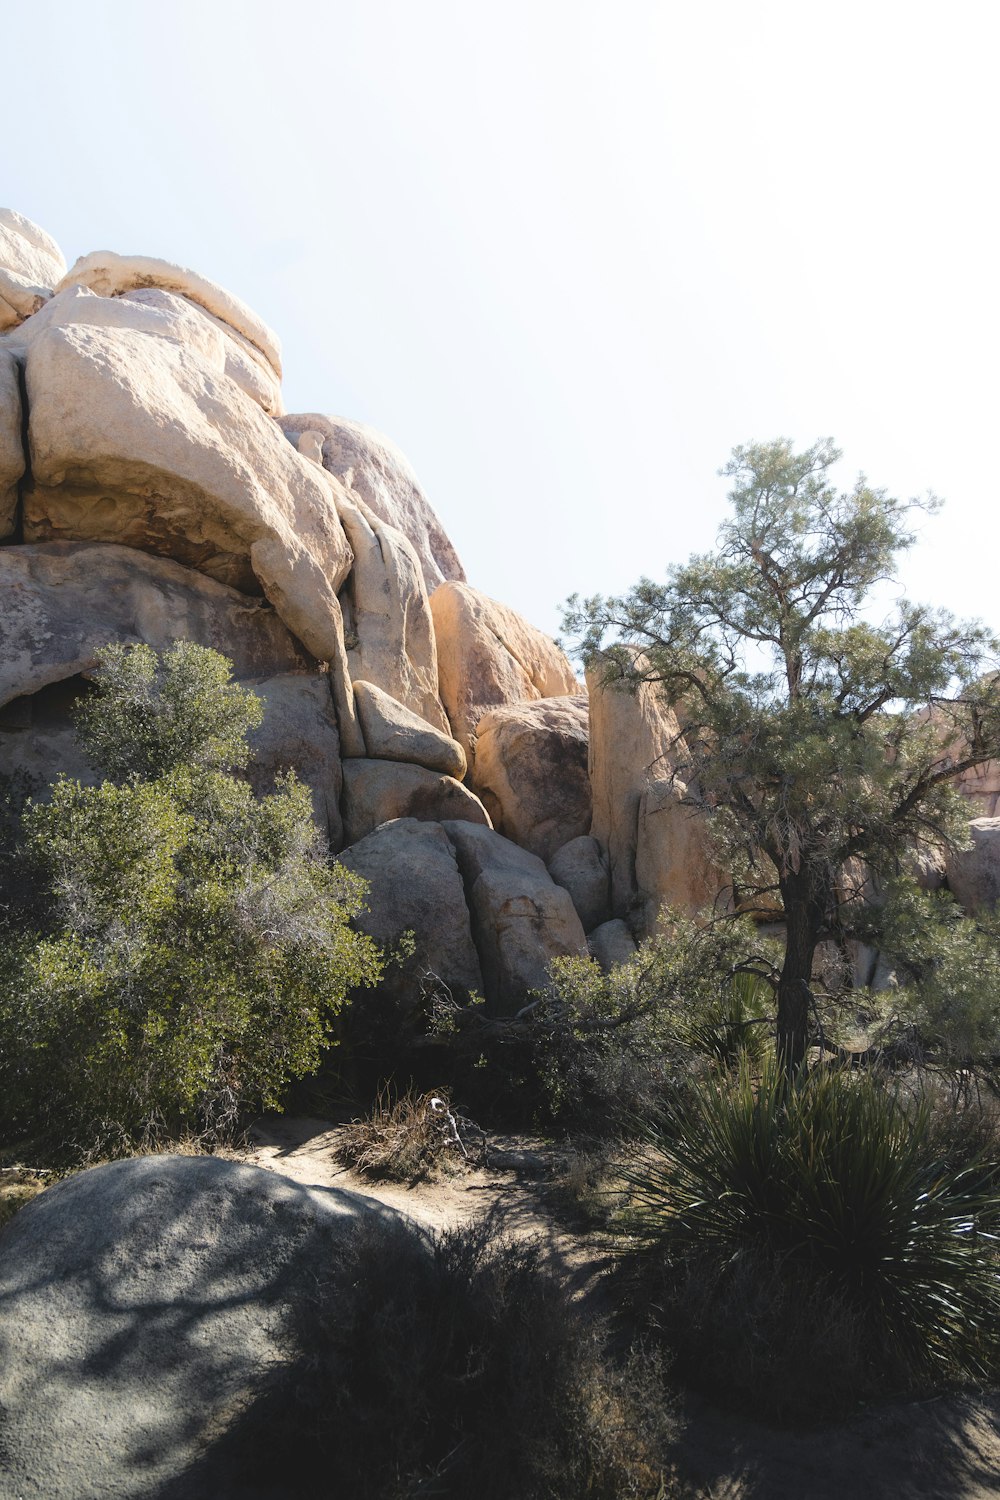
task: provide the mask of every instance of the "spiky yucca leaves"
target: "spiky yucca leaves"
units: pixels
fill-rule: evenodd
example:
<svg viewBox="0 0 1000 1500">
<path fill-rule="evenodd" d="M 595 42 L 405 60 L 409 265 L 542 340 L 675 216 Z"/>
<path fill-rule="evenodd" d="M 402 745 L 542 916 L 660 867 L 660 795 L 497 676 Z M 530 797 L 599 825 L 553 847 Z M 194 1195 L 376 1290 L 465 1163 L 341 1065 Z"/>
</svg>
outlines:
<svg viewBox="0 0 1000 1500">
<path fill-rule="evenodd" d="M 735 1077 L 709 1082 L 698 1095 L 689 1095 L 652 1131 L 648 1152 L 628 1175 L 632 1201 L 628 1226 L 636 1245 L 650 1251 L 665 1280 L 740 1275 L 748 1262 L 761 1267 L 761 1275 L 808 1287 L 858 1318 L 865 1333 L 864 1362 L 909 1382 L 995 1374 L 1000 1323 L 1000 1203 L 994 1162 L 976 1161 L 955 1169 L 943 1161 L 935 1143 L 926 1106 L 906 1106 L 873 1076 L 825 1069 L 791 1082 L 773 1060 L 755 1078 L 745 1060 Z M 794 1312 L 794 1298 L 780 1316 Z M 782 1329 L 771 1331 L 780 1345 Z"/>
</svg>

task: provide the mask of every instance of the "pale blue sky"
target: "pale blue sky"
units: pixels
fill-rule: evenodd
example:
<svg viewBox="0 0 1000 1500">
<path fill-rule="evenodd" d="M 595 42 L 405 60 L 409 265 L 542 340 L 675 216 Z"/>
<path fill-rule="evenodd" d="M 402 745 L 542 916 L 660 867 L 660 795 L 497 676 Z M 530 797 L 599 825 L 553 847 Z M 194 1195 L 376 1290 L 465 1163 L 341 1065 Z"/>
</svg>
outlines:
<svg viewBox="0 0 1000 1500">
<path fill-rule="evenodd" d="M 476 584 L 555 632 L 559 605 L 569 592 L 613 591 L 711 544 L 726 492 L 716 472 L 735 443 L 787 434 L 804 445 L 831 433 L 845 451 L 844 484 L 860 469 L 897 494 L 937 490 L 948 502 L 904 572 L 910 594 L 999 623 L 997 463 L 991 451 L 999 404 L 998 7 L 992 3 L 796 3 L 548 0 L 485 5 L 475 0 L 284 0 L 32 2 L 4 10 L 5 153 L 0 198 L 53 233 L 69 259 L 98 248 L 159 255 L 191 266 L 237 292 L 276 328 L 284 344 L 286 405 L 358 417 L 386 431 L 409 456 Z"/>
</svg>

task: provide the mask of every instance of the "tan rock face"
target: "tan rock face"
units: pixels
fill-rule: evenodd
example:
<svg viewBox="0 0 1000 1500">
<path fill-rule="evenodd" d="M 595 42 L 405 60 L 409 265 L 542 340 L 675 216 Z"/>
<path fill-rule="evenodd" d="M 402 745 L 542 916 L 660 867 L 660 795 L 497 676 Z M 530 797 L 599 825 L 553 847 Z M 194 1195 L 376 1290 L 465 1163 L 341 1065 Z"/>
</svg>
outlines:
<svg viewBox="0 0 1000 1500">
<path fill-rule="evenodd" d="M 398 531 L 384 523 L 338 484 L 337 509 L 354 556 L 353 568 L 341 593 L 348 666 L 352 679 L 371 682 L 450 738 L 450 725 L 438 695 L 438 667 L 433 623 L 419 562 L 409 541 Z"/>
<path fill-rule="evenodd" d="M 461 780 L 466 771 L 466 761 L 461 746 L 447 735 L 436 729 L 373 684 L 363 681 L 354 681 L 353 690 L 368 757 L 415 764 Z"/>
<path fill-rule="evenodd" d="M 237 679 L 304 671 L 314 665 L 273 609 L 259 598 L 251 598 L 172 561 L 111 544 L 50 543 L 0 548 L 0 704 L 94 668 L 99 648 L 112 643 L 132 644 L 143 642 L 159 652 L 180 639 L 210 644 L 232 659 Z"/>
<path fill-rule="evenodd" d="M 948 884 L 956 900 L 968 912 L 994 909 L 1000 899 L 1000 818 L 976 818 L 969 823 L 969 833 L 973 842 L 971 849 L 957 853 L 948 853 L 946 863 Z"/>
<path fill-rule="evenodd" d="M 473 786 L 489 812 L 494 826 L 504 836 L 547 861 L 562 845 L 588 832 L 593 812 L 588 770 L 588 707 L 585 695 L 514 704 L 488 711 L 478 721 Z"/>
<path fill-rule="evenodd" d="M 195 353 L 171 340 L 131 330 L 75 326 L 48 329 L 29 349 L 26 364 L 33 487 L 25 496 L 25 540 L 96 540 L 123 543 L 188 562 L 210 576 L 248 592 L 260 587 L 289 627 L 317 659 L 332 660 L 343 647 L 337 594 L 354 560 L 335 509 L 334 481 L 298 455 L 260 408 L 228 379 L 221 378 Z"/>
<path fill-rule="evenodd" d="M 568 893 L 552 881 L 541 860 L 485 827 L 450 821 L 443 825 L 456 850 L 472 922 L 472 931 L 482 967 L 486 997 L 493 1014 L 511 1013 L 524 1004 L 529 990 L 547 985 L 549 964 L 558 956 L 587 953 L 585 935 Z"/>
<path fill-rule="evenodd" d="M 293 414 L 281 418 L 281 426 L 295 446 L 304 432 L 313 431 L 321 437 L 321 463 L 361 497 L 376 517 L 403 533 L 411 543 L 420 562 L 428 595 L 444 580 L 465 581 L 465 573 L 450 540 L 424 494 L 407 459 L 390 440 L 368 426 L 339 417 L 314 414 Z"/>
<path fill-rule="evenodd" d="M 249 737 L 251 760 L 246 772 L 257 794 L 272 792 L 277 777 L 291 769 L 310 790 L 315 823 L 325 832 L 334 853 L 341 847 L 343 832 L 339 805 L 342 783 L 337 722 L 327 676 L 317 672 L 306 674 L 287 674 L 246 683 L 264 702 L 264 717 L 261 725 Z"/>
<path fill-rule="evenodd" d="M 729 880 L 714 860 L 703 814 L 683 802 L 684 782 L 653 779 L 643 791 L 639 802 L 635 858 L 635 872 L 641 933 L 654 932 L 661 907 L 666 904 L 690 915 L 713 909 L 729 910 L 731 894 Z"/>
<path fill-rule="evenodd" d="M 18 483 L 25 470 L 25 457 L 22 439 L 22 413 L 18 366 L 12 355 L 0 348 L 0 539 L 10 536 L 16 527 L 18 500 Z"/>
<path fill-rule="evenodd" d="M 37 311 L 51 295 L 52 287 L 65 270 L 65 262 L 55 242 L 34 223 L 12 210 L 0 208 L 0 331 L 14 327 Z"/>
<path fill-rule="evenodd" d="M 437 643 L 440 693 L 454 736 L 463 746 L 472 769 L 475 761 L 475 733 L 480 719 L 488 709 L 514 703 L 579 694 L 579 686 L 569 662 L 557 645 L 514 611 L 465 584 L 449 582 L 436 589 L 430 599 Z"/>
<path fill-rule="evenodd" d="M 596 927 L 607 922 L 610 910 L 610 884 L 608 863 L 600 844 L 592 837 L 584 835 L 574 838 L 558 849 L 548 862 L 549 873 L 554 881 L 569 893 L 585 931 L 590 935 Z"/>
<path fill-rule="evenodd" d="M 341 803 L 345 846 L 353 845 L 382 824 L 397 818 L 415 818 L 422 821 L 443 821 L 447 819 L 460 819 L 489 826 L 489 818 L 478 799 L 459 782 L 416 765 L 379 760 L 351 759 L 343 763 L 343 790 Z"/>
</svg>

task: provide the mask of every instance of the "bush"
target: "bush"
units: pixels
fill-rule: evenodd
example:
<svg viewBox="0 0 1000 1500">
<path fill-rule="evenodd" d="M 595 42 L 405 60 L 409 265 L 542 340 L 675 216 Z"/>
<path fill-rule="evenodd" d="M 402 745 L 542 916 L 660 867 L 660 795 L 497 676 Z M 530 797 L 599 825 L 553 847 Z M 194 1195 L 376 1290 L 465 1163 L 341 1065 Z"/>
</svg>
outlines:
<svg viewBox="0 0 1000 1500">
<path fill-rule="evenodd" d="M 538 1245 L 504 1239 L 488 1220 L 432 1239 L 389 1223 L 358 1224 L 313 1296 L 298 1306 L 289 1338 L 290 1365 L 278 1373 L 272 1391 L 235 1436 L 233 1447 L 256 1484 L 273 1479 L 288 1497 L 352 1496 L 352 1500 L 410 1500 L 426 1494 L 463 1500 L 616 1500 L 667 1495 L 661 1470 L 674 1425 L 654 1366 L 614 1370 L 557 1281 L 542 1268 Z"/>
<path fill-rule="evenodd" d="M 994 1163 L 974 1159 L 958 1166 L 941 1161 L 927 1104 L 906 1106 L 871 1076 L 830 1069 L 792 1082 L 770 1061 L 756 1081 L 745 1063 L 735 1078 L 715 1081 L 664 1117 L 641 1160 L 627 1174 L 632 1196 L 627 1226 L 639 1255 L 638 1285 L 650 1278 L 664 1309 L 664 1325 L 692 1372 L 714 1385 L 739 1391 L 767 1410 L 822 1404 L 890 1387 L 903 1388 L 996 1374 L 1000 1312 L 997 1245 L 1000 1203 Z M 746 1336 L 734 1346 L 729 1335 L 734 1309 Z"/>
<path fill-rule="evenodd" d="M 413 1182 L 431 1175 L 437 1170 L 456 1166 L 466 1158 L 454 1117 L 440 1091 L 419 1095 L 409 1092 L 394 1101 L 388 1089 L 384 1089 L 366 1119 L 353 1121 L 341 1129 L 336 1149 L 339 1160 L 372 1179 Z"/>
<path fill-rule="evenodd" d="M 229 667 L 216 653 L 186 645 L 168 653 L 138 711 L 131 666 L 137 655 L 143 685 L 151 652 L 112 653 L 110 675 L 98 678 L 105 723 L 124 732 L 137 720 L 138 770 L 127 766 L 124 746 L 114 763 L 123 780 L 91 788 L 60 780 L 46 803 L 28 805 L 13 862 L 31 872 L 39 893 L 31 924 L 10 922 L 0 961 L 0 1133 L 9 1140 L 31 1134 L 80 1154 L 116 1151 L 189 1130 L 216 1136 L 230 1132 L 242 1111 L 277 1107 L 286 1081 L 314 1069 L 348 990 L 379 972 L 374 946 L 348 925 L 363 900 L 363 882 L 329 862 L 313 824 L 309 792 L 289 775 L 271 796 L 258 797 L 224 768 L 242 755 L 235 726 L 253 722 L 248 693 L 228 683 Z M 167 704 L 164 754 L 156 758 L 156 704 Z M 192 761 L 176 763 L 178 744 Z M 211 703 L 220 710 L 214 732 Z"/>
</svg>

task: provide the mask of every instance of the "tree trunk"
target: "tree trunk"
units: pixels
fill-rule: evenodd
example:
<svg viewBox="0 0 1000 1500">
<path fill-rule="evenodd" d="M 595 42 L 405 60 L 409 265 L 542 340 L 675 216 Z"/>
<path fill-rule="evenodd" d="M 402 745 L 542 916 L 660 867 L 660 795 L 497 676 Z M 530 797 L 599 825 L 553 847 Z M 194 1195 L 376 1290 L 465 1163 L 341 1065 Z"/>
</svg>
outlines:
<svg viewBox="0 0 1000 1500">
<path fill-rule="evenodd" d="M 789 1069 L 797 1068 L 804 1059 L 808 1042 L 809 992 L 814 957 L 822 927 L 823 903 L 817 903 L 805 876 L 796 875 L 780 882 L 786 922 L 786 949 L 777 991 L 777 1048 L 779 1060 Z"/>
</svg>

